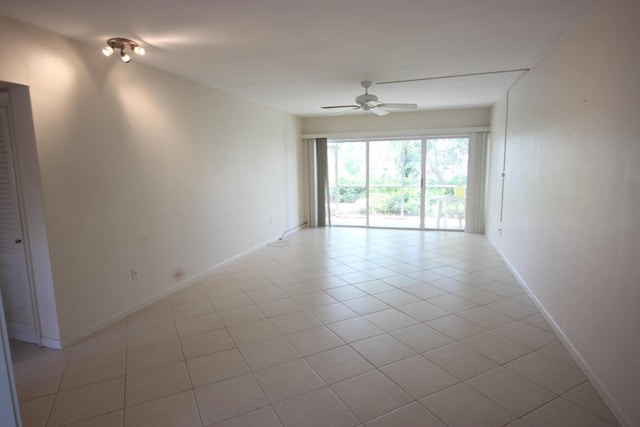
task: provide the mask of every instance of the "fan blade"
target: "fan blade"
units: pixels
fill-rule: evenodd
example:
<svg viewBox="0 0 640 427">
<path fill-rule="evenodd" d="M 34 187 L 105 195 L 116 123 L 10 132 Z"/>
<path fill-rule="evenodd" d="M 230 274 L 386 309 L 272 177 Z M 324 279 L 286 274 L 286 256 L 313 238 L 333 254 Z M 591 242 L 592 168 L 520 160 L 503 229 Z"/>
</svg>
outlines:
<svg viewBox="0 0 640 427">
<path fill-rule="evenodd" d="M 411 109 L 415 109 L 417 108 L 417 104 L 413 104 L 393 103 L 384 103 L 380 105 L 377 106 L 379 107 L 393 109 L 407 109 L 407 110 Z"/>
<path fill-rule="evenodd" d="M 374 107 L 369 110 L 375 113 L 375 114 L 379 116 L 383 116 L 389 114 L 389 112 L 382 109 L 378 107 Z"/>
<path fill-rule="evenodd" d="M 345 110 L 334 113 L 335 116 L 339 115 L 352 111 L 361 109 L 361 107 L 359 106 L 351 108 Z"/>
<path fill-rule="evenodd" d="M 365 103 L 367 107 L 371 109 L 371 108 L 375 108 L 380 106 L 384 104 L 378 101 L 372 100 L 370 101 L 368 101 Z"/>
<path fill-rule="evenodd" d="M 336 106 L 324 106 L 320 108 L 325 109 L 343 108 L 360 108 L 360 106 L 356 105 L 338 105 Z"/>
</svg>

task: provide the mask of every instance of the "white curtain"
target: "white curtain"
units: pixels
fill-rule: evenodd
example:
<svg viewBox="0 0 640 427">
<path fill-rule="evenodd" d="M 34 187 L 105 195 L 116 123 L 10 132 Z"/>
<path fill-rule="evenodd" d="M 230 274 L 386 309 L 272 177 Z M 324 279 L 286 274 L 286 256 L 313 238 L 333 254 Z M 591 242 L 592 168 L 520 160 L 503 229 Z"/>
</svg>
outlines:
<svg viewBox="0 0 640 427">
<path fill-rule="evenodd" d="M 484 234 L 485 210 L 485 188 L 486 166 L 487 132 L 478 132 L 470 134 L 469 149 L 469 155 L 467 185 L 466 200 L 465 225 L 465 232 L 479 234 Z"/>
</svg>

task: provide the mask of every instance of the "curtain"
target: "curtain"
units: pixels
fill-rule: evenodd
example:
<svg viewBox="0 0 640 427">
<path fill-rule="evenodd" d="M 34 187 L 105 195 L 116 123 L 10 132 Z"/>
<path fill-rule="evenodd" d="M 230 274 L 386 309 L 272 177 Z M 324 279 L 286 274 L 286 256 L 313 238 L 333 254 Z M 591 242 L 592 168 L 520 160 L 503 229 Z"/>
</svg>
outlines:
<svg viewBox="0 0 640 427">
<path fill-rule="evenodd" d="M 306 139 L 305 141 L 308 145 L 308 159 L 309 201 L 309 224 L 313 227 L 330 225 L 329 198 L 327 147 L 327 138 Z"/>
<path fill-rule="evenodd" d="M 469 147 L 469 155 L 467 185 L 465 221 L 465 232 L 479 234 L 484 234 L 485 210 L 485 189 L 486 167 L 487 137 L 487 132 L 479 132 L 470 134 Z"/>
</svg>

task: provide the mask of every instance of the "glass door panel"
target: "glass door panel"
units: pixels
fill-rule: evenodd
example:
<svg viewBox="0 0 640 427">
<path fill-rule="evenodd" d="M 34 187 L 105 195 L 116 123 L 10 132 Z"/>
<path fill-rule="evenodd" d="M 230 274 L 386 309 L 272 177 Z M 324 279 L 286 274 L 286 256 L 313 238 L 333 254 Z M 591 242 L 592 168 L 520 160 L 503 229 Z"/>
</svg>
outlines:
<svg viewBox="0 0 640 427">
<path fill-rule="evenodd" d="M 367 226 L 367 143 L 360 142 L 327 142 L 330 210 L 331 225 Z"/>
<path fill-rule="evenodd" d="M 426 174 L 425 197 L 425 228 L 459 230 L 464 230 L 465 214 L 469 140 L 468 136 L 458 138 L 431 138 L 426 140 Z"/>
<path fill-rule="evenodd" d="M 390 141 L 370 141 L 369 154 L 369 226 L 378 227 L 401 228 L 420 228 L 420 209 L 422 146 L 422 140 L 392 140 Z"/>
</svg>

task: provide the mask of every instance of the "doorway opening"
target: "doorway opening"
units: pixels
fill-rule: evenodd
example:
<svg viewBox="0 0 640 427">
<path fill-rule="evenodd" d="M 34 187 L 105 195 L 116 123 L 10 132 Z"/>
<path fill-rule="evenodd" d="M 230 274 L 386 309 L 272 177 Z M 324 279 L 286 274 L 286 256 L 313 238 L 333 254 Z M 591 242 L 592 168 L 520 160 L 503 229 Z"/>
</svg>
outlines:
<svg viewBox="0 0 640 427">
<path fill-rule="evenodd" d="M 355 226 L 389 228 L 453 230 L 464 230 L 465 224 L 467 179 L 469 156 L 469 135 L 415 138 L 350 140 L 331 140 L 327 142 L 329 202 L 330 222 L 332 226 Z"/>
</svg>

